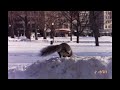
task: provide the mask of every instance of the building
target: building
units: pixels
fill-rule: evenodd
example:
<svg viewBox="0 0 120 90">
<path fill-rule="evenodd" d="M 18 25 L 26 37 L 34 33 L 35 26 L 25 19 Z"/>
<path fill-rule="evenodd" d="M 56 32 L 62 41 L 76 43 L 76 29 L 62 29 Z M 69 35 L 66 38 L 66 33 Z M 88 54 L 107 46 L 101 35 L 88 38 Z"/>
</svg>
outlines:
<svg viewBox="0 0 120 90">
<path fill-rule="evenodd" d="M 112 32 L 112 11 L 102 11 L 102 12 L 97 19 L 98 19 L 99 26 L 100 34 L 103 35 L 107 36 L 111 36 Z"/>
<path fill-rule="evenodd" d="M 111 34 L 112 30 L 112 11 L 104 11 L 104 29 L 106 32 L 110 32 Z"/>
<path fill-rule="evenodd" d="M 70 31 L 72 31 L 68 28 L 59 28 L 61 29 L 56 29 L 55 32 L 55 36 L 61 37 L 65 37 L 70 36 Z"/>
</svg>

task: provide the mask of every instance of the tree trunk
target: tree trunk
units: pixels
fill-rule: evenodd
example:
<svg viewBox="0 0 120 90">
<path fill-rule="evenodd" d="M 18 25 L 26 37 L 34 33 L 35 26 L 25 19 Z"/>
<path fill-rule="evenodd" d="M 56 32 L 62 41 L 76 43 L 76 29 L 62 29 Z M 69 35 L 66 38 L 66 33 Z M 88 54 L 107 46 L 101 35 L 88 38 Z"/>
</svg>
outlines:
<svg viewBox="0 0 120 90">
<path fill-rule="evenodd" d="M 24 23 L 25 21 L 25 34 L 28 39 L 31 39 L 31 24 L 30 22 L 30 27 L 28 29 L 28 20 L 27 15 L 27 11 L 25 11 L 25 16 L 26 14 L 25 18 Z"/>
<path fill-rule="evenodd" d="M 99 43 L 98 38 L 99 37 L 95 36 L 95 42 L 96 46 L 99 46 Z"/>
<path fill-rule="evenodd" d="M 45 23 L 43 34 L 43 39 L 46 39 L 46 25 Z"/>
<path fill-rule="evenodd" d="M 71 32 L 70 35 L 70 41 L 72 41 L 72 32 L 73 34 L 72 27 L 72 17 L 71 15 L 70 27 Z"/>
<path fill-rule="evenodd" d="M 72 32 L 71 30 L 70 37 L 70 41 L 72 41 Z"/>
<path fill-rule="evenodd" d="M 26 23 L 25 24 L 25 34 L 26 38 L 29 38 L 29 34 L 28 29 Z"/>
<path fill-rule="evenodd" d="M 11 38 L 14 38 L 14 18 L 12 10 L 11 13 L 11 21 L 10 32 Z"/>
<path fill-rule="evenodd" d="M 14 38 L 14 26 L 13 24 L 10 28 L 11 34 L 11 38 Z"/>
<path fill-rule="evenodd" d="M 46 39 L 46 30 L 44 30 L 43 35 L 43 39 Z"/>
<path fill-rule="evenodd" d="M 79 43 L 79 30 L 80 28 L 79 29 L 80 26 L 78 22 L 79 22 L 79 12 L 77 10 L 77 43 Z"/>
<path fill-rule="evenodd" d="M 18 29 L 17 34 L 19 40 L 20 35 L 20 31 Z"/>
<path fill-rule="evenodd" d="M 72 41 L 72 32 L 70 35 L 70 41 Z"/>
<path fill-rule="evenodd" d="M 36 27 L 35 30 L 35 40 L 38 40 L 37 29 Z"/>
<path fill-rule="evenodd" d="M 37 31 L 38 28 L 37 25 L 38 27 L 39 17 L 35 17 L 35 40 L 38 40 L 38 36 Z M 35 13 L 37 11 L 34 11 L 34 15 Z"/>
<path fill-rule="evenodd" d="M 77 43 L 79 43 L 79 26 L 77 26 Z"/>
<path fill-rule="evenodd" d="M 28 39 L 32 40 L 31 39 L 31 27 L 30 30 L 27 32 L 29 32 L 28 37 Z"/>
<path fill-rule="evenodd" d="M 99 46 L 99 38 L 98 40 L 99 35 L 99 31 L 97 26 L 95 22 L 94 26 L 94 30 L 93 28 L 94 32 L 93 30 L 95 41 L 95 45 L 98 46 Z"/>
<path fill-rule="evenodd" d="M 31 31 L 27 29 L 29 28 L 27 27 L 25 27 L 25 34 L 26 32 L 25 36 L 29 39 L 31 39 Z"/>
<path fill-rule="evenodd" d="M 95 16 L 94 12 L 95 14 L 95 11 L 91 11 L 90 13 L 90 17 L 91 29 L 93 30 L 93 34 L 95 39 L 95 45 L 98 46 L 99 46 L 99 38 L 98 40 L 99 34 L 99 29 L 98 29 L 96 20 L 97 16 Z"/>
<path fill-rule="evenodd" d="M 51 27 L 50 38 L 52 38 L 53 40 L 54 36 L 54 26 L 52 24 Z"/>
<path fill-rule="evenodd" d="M 96 27 L 95 30 L 93 32 L 95 40 L 95 45 L 98 46 L 99 46 L 99 41 L 98 36 L 99 38 L 99 33 Z"/>
<path fill-rule="evenodd" d="M 28 28 L 28 24 L 27 26 L 28 22 L 25 21 L 25 36 L 29 39 L 31 39 L 31 25 L 29 29 Z"/>
<path fill-rule="evenodd" d="M 79 35 L 77 35 L 77 43 L 79 43 Z"/>
<path fill-rule="evenodd" d="M 24 20 L 25 24 L 25 34 L 26 38 L 29 38 L 28 26 L 27 23 L 28 25 L 27 18 L 25 15 L 25 22 Z"/>
</svg>

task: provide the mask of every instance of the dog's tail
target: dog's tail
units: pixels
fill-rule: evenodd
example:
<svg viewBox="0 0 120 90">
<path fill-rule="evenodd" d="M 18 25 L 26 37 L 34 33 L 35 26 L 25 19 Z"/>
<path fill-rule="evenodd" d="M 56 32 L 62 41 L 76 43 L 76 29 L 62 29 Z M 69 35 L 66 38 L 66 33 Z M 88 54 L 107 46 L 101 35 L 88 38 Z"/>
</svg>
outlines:
<svg viewBox="0 0 120 90">
<path fill-rule="evenodd" d="M 54 45 L 52 46 L 48 46 L 42 49 L 41 52 L 41 56 L 45 56 L 49 55 L 58 51 L 60 51 L 61 48 L 60 45 Z"/>
</svg>

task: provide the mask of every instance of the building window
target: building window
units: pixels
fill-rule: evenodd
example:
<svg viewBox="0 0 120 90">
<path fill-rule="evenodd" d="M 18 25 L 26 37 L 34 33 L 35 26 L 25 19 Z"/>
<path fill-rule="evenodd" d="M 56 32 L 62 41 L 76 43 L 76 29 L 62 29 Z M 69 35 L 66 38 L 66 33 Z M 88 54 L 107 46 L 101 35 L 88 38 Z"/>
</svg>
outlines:
<svg viewBox="0 0 120 90">
<path fill-rule="evenodd" d="M 106 22 L 109 23 L 109 20 Z"/>
<path fill-rule="evenodd" d="M 106 12 L 108 16 L 109 11 L 106 11 Z"/>
<path fill-rule="evenodd" d="M 109 23 L 113 22 L 111 21 L 110 19 Z"/>
<path fill-rule="evenodd" d="M 112 16 L 110 16 L 110 19 L 112 19 Z"/>
<path fill-rule="evenodd" d="M 105 28 L 107 28 L 107 25 L 105 25 Z"/>
<path fill-rule="evenodd" d="M 106 25 L 107 23 L 109 21 L 106 21 Z"/>
<path fill-rule="evenodd" d="M 112 28 L 112 24 L 111 23 L 108 27 L 108 28 Z"/>
<path fill-rule="evenodd" d="M 107 16 L 107 12 L 106 10 L 106 14 Z"/>
<path fill-rule="evenodd" d="M 106 18 L 107 20 L 107 16 L 106 14 Z"/>
</svg>

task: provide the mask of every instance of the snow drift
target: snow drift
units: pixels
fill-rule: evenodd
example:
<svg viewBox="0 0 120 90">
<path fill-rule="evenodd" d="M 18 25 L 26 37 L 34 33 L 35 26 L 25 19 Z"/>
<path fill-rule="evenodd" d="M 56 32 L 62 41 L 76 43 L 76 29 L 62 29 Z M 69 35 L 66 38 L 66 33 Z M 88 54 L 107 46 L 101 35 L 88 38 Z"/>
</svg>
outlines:
<svg viewBox="0 0 120 90">
<path fill-rule="evenodd" d="M 83 57 L 65 58 L 60 58 L 62 59 L 55 57 L 57 58 L 52 58 L 48 60 L 42 61 L 43 62 L 38 61 L 28 66 L 23 66 L 21 69 L 20 67 L 14 68 L 9 68 L 8 71 L 8 78 L 11 79 L 112 79 L 112 57 L 110 56 L 105 57 L 97 56 L 93 57 L 87 56 L 88 57 Z"/>
</svg>

